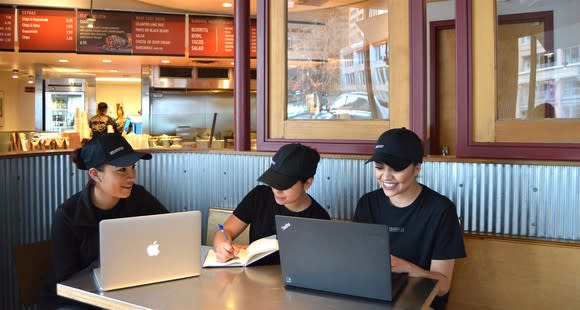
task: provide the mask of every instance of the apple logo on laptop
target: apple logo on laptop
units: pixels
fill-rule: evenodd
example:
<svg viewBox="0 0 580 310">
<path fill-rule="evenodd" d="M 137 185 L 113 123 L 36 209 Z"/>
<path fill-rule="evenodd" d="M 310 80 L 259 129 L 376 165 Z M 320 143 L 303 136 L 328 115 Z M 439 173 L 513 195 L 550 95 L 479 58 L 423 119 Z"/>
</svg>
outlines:
<svg viewBox="0 0 580 310">
<path fill-rule="evenodd" d="M 160 252 L 159 248 L 159 244 L 157 244 L 157 241 L 154 241 L 153 243 L 148 246 L 147 246 L 146 250 L 148 255 L 151 256 L 158 256 Z"/>
</svg>

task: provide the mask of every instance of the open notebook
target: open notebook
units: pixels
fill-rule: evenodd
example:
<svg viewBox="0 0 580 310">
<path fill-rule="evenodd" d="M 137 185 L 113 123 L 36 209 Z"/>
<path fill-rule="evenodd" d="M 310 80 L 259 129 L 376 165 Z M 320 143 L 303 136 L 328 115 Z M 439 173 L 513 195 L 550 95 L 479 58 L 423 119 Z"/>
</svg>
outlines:
<svg viewBox="0 0 580 310">
<path fill-rule="evenodd" d="M 405 285 L 408 279 L 408 274 L 391 274 L 388 226 L 382 225 L 292 217 L 276 215 L 276 224 L 283 281 L 288 286 L 300 287 L 369 298 L 391 301 Z"/>
<path fill-rule="evenodd" d="M 217 261 L 215 252 L 212 248 L 208 253 L 204 262 L 203 267 L 245 267 L 269 255 L 278 251 L 278 242 L 275 235 L 270 236 L 259 239 L 253 242 L 245 249 L 240 250 L 238 254 L 238 258 L 222 263 Z"/>
<path fill-rule="evenodd" d="M 100 222 L 100 267 L 94 270 L 95 281 L 99 290 L 109 290 L 199 275 L 201 270 L 200 252 L 201 248 L 201 213 L 197 211 L 189 211 L 156 215 L 132 217 L 104 220 Z"/>
</svg>

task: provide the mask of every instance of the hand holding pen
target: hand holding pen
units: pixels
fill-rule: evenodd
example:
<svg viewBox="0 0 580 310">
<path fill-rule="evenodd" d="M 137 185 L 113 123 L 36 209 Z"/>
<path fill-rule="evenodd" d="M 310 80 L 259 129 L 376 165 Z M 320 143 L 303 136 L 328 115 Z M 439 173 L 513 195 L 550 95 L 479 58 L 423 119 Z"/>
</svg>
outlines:
<svg viewBox="0 0 580 310">
<path fill-rule="evenodd" d="M 230 239 L 229 239 L 227 234 L 222 225 L 223 224 L 218 224 L 218 229 L 221 233 L 223 240 L 222 242 L 214 243 L 218 246 L 214 246 L 214 250 L 216 251 L 217 259 L 218 261 L 223 262 L 229 261 L 229 260 L 237 258 L 236 253 L 237 252 L 235 248 L 231 243 Z"/>
</svg>

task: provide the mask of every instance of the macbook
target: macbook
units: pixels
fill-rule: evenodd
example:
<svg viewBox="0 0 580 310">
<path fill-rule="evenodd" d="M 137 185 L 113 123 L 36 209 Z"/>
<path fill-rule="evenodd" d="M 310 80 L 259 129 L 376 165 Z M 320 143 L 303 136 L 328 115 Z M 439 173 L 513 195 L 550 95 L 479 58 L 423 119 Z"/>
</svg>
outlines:
<svg viewBox="0 0 580 310">
<path fill-rule="evenodd" d="M 383 225 L 313 219 L 276 215 L 276 225 L 282 274 L 285 285 L 375 299 L 392 301 L 405 285 L 408 279 L 408 274 L 391 274 L 389 242 L 389 235 L 387 226 Z"/>
<path fill-rule="evenodd" d="M 104 291 L 200 275 L 201 265 L 200 254 L 201 246 L 201 213 L 197 211 L 188 211 L 164 214 L 123 218 L 104 220 L 100 222 L 100 268 L 94 269 L 94 275 L 98 289 Z"/>
</svg>

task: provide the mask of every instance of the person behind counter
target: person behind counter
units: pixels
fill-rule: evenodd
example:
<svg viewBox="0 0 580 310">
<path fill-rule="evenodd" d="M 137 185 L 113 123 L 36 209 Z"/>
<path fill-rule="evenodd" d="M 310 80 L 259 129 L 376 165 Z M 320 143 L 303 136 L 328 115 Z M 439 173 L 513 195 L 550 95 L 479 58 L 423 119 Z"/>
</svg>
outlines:
<svg viewBox="0 0 580 310">
<path fill-rule="evenodd" d="M 223 225 L 224 232 L 227 236 L 227 241 L 220 231 L 216 231 L 213 246 L 218 262 L 225 262 L 235 257 L 239 250 L 248 245 L 231 244 L 229 240 L 233 240 L 238 236 L 250 225 L 250 243 L 261 238 L 276 234 L 275 221 L 275 215 L 282 215 L 323 219 L 330 219 L 328 213 L 306 191 L 312 186 L 320 156 L 317 151 L 305 145 L 295 143 L 282 146 L 272 159 L 272 166 L 257 179 L 267 185 L 258 185 L 247 194 Z M 262 259 L 261 264 L 279 264 L 279 254 L 274 254 Z"/>
<path fill-rule="evenodd" d="M 99 102 L 97 109 L 97 115 L 90 118 L 89 123 L 93 137 L 108 132 L 108 126 L 111 126 L 113 132 L 118 132 L 117 125 L 113 119 L 108 114 L 108 107 L 107 103 L 103 102 Z"/>
<path fill-rule="evenodd" d="M 113 133 L 106 133 L 97 136 L 92 139 L 80 149 L 76 149 L 71 155 L 72 160 L 80 170 L 87 170 L 89 179 L 84 189 L 66 200 L 63 204 L 58 207 L 53 217 L 51 247 L 52 265 L 53 269 L 44 308 L 52 308 L 75 302 L 63 298 L 57 297 L 55 293 L 57 283 L 84 269 L 92 269 L 98 265 L 99 251 L 99 222 L 106 219 L 158 214 L 169 212 L 164 205 L 160 202 L 142 186 L 135 184 L 136 174 L 135 164 L 139 159 L 148 160 L 153 156 L 148 153 L 135 152 L 127 141 L 121 135 Z"/>
<path fill-rule="evenodd" d="M 116 128 L 117 132 L 123 135 L 123 134 L 127 134 L 131 132 L 132 130 L 130 119 L 126 118 L 124 114 L 124 110 L 122 105 L 121 104 L 117 104 L 117 117 L 115 120 Z"/>
<path fill-rule="evenodd" d="M 452 279 L 455 259 L 466 257 L 462 234 L 454 203 L 444 196 L 417 182 L 416 178 L 419 174 L 423 157 L 422 140 L 413 132 L 404 128 L 397 128 L 386 131 L 378 138 L 373 155 L 366 163 L 374 162 L 375 177 L 379 184 L 380 188 L 364 195 L 359 200 L 352 221 L 388 225 L 390 234 L 391 258 L 391 267 L 393 272 L 406 273 L 413 277 L 424 277 L 439 280 L 437 295 L 431 306 L 434 309 L 445 309 Z"/>
</svg>

